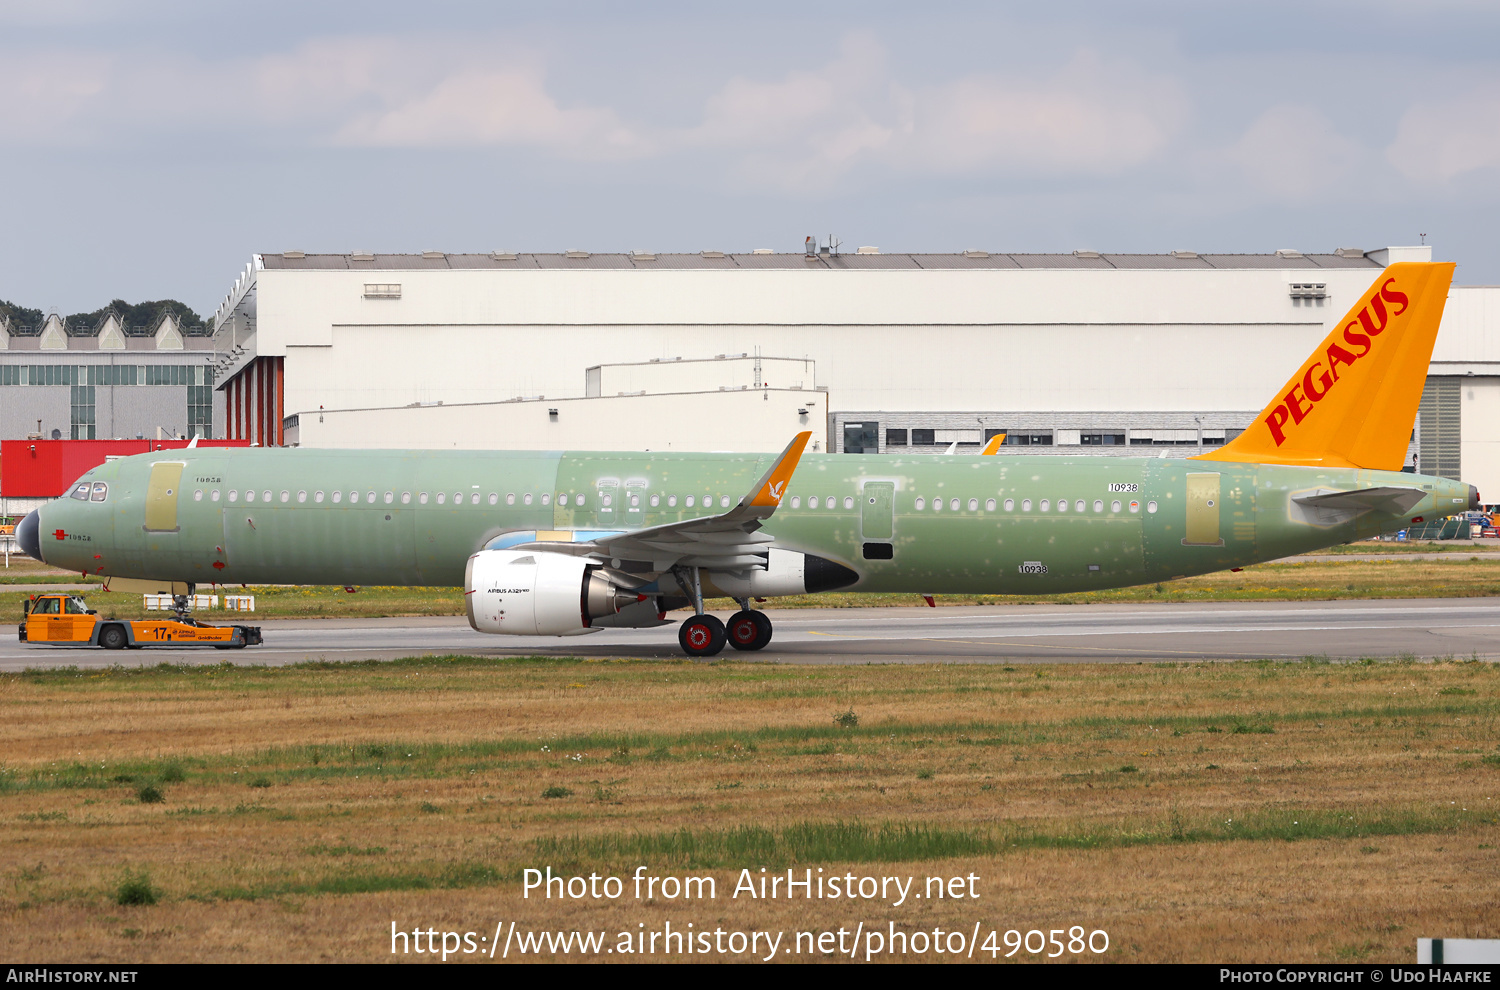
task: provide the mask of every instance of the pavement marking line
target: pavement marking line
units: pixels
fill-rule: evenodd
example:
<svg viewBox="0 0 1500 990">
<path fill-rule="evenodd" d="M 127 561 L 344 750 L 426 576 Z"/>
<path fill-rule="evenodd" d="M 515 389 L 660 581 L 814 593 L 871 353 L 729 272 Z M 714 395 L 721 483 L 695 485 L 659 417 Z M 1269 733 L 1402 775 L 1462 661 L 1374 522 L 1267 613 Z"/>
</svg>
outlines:
<svg viewBox="0 0 1500 990">
<path fill-rule="evenodd" d="M 970 641 L 929 639 L 923 638 L 917 641 L 972 646 L 998 646 L 1020 648 L 1034 648 L 1060 650 L 1086 650 L 1116 654 L 1121 653 L 1134 653 L 1151 655 L 1170 654 L 1179 654 L 1189 656 L 1205 656 L 1220 655 L 1199 651 L 1158 649 L 1154 650 L 1127 648 L 1110 648 L 1023 643 L 981 643 Z M 1278 653 L 1260 653 L 1246 654 L 1242 653 L 1236 655 L 1252 657 L 1273 656 L 1296 656 L 1300 654 Z"/>
</svg>

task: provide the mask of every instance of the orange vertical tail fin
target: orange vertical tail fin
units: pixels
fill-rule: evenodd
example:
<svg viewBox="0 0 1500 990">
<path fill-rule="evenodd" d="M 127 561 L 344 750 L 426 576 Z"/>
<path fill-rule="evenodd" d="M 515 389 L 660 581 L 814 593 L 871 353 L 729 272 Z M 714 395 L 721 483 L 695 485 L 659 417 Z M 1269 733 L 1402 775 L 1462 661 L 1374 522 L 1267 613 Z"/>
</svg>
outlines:
<svg viewBox="0 0 1500 990">
<path fill-rule="evenodd" d="M 1451 263 L 1400 263 L 1389 265 L 1245 431 L 1223 447 L 1193 459 L 1335 467 L 1401 470 L 1455 265 Z"/>
</svg>

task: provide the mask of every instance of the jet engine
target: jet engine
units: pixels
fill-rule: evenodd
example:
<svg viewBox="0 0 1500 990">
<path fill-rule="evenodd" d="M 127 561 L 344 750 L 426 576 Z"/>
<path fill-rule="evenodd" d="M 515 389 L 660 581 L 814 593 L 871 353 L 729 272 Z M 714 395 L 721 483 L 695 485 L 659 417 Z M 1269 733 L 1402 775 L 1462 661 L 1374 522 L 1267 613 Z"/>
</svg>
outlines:
<svg viewBox="0 0 1500 990">
<path fill-rule="evenodd" d="M 465 585 L 466 612 L 472 628 L 483 633 L 521 635 L 572 635 L 591 631 L 598 625 L 654 626 L 662 620 L 655 602 L 627 587 L 629 579 L 578 556 L 543 551 L 487 550 L 471 555 L 466 568 Z"/>
</svg>

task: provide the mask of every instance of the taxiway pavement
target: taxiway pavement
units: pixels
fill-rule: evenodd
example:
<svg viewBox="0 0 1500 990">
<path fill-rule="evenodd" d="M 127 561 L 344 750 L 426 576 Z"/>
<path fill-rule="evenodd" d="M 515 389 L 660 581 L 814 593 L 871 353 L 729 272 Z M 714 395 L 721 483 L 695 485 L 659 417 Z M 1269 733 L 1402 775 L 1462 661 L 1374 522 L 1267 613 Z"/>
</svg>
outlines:
<svg viewBox="0 0 1500 990">
<path fill-rule="evenodd" d="M 773 643 L 760 653 L 738 653 L 726 647 L 723 656 L 739 660 L 834 664 L 959 662 L 1113 662 L 1388 657 L 1500 659 L 1500 599 L 1470 598 L 1323 602 L 992 606 L 767 610 L 777 629 Z M 83 668 L 181 662 L 281 665 L 306 661 L 384 660 L 417 655 L 547 655 L 588 657 L 681 658 L 675 635 L 682 613 L 674 613 L 674 623 L 650 629 L 610 630 L 567 638 L 498 637 L 475 633 L 461 617 L 261 621 L 265 645 L 235 651 L 161 647 L 119 652 L 18 642 L 14 625 L 0 628 L 0 670 L 76 666 Z"/>
</svg>

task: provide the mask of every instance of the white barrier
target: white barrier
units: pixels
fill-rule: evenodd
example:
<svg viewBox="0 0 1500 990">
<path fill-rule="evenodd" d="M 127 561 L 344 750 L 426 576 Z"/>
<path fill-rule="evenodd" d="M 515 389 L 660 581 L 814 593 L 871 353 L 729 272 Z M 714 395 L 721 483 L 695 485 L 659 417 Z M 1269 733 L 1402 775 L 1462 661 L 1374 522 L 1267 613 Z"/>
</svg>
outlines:
<svg viewBox="0 0 1500 990">
<path fill-rule="evenodd" d="M 255 597 L 251 595 L 226 595 L 224 597 L 224 606 L 225 610 L 248 611 L 255 611 Z"/>
<path fill-rule="evenodd" d="M 169 611 L 174 609 L 174 596 L 169 594 L 147 594 L 142 596 L 145 610 Z M 206 595 L 196 594 L 188 597 L 188 608 L 193 609 L 202 609 L 217 608 L 219 603 L 218 595 Z"/>
</svg>

